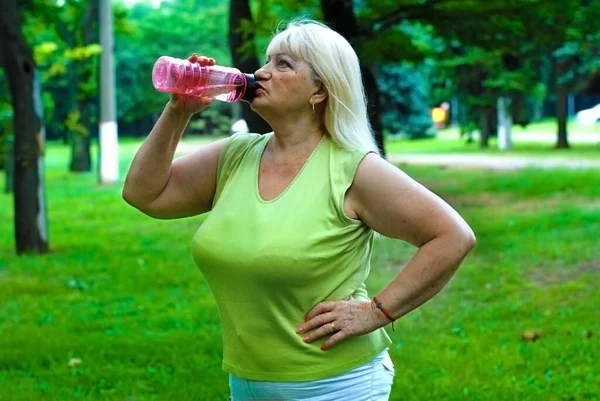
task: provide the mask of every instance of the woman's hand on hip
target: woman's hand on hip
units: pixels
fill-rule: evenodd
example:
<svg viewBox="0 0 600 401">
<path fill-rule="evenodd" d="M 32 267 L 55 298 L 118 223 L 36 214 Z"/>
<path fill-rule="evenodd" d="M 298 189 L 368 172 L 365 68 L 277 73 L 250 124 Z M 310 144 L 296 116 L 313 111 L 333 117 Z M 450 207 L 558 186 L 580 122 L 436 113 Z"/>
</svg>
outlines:
<svg viewBox="0 0 600 401">
<path fill-rule="evenodd" d="M 303 341 L 307 343 L 329 336 L 327 340 L 321 347 L 322 350 L 327 350 L 348 338 L 369 333 L 389 323 L 385 315 L 375 308 L 375 304 L 372 302 L 353 300 L 347 300 L 343 301 L 329 301 L 323 302 L 314 307 L 308 314 L 305 322 L 297 329 L 297 333 L 304 335 Z"/>
</svg>

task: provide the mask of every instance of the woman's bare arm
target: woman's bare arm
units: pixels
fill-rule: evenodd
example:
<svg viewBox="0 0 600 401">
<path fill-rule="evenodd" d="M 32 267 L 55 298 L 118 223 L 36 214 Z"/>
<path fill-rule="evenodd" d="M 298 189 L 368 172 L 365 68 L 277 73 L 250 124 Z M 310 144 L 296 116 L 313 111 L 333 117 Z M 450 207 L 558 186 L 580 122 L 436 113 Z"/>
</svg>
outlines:
<svg viewBox="0 0 600 401">
<path fill-rule="evenodd" d="M 348 193 L 347 204 L 357 217 L 374 230 L 385 236 L 404 240 L 419 248 L 408 263 L 388 285 L 377 296 L 382 305 L 396 318 L 403 316 L 427 301 L 441 290 L 451 278 L 465 257 L 475 245 L 475 237 L 470 227 L 456 211 L 440 198 L 397 168 L 375 154 L 368 154 L 360 164 L 353 184 Z"/>
<path fill-rule="evenodd" d="M 192 216 L 210 210 L 215 191 L 218 160 L 222 149 L 228 139 L 221 140 L 202 147 L 192 153 L 173 160 L 177 146 L 192 114 L 177 111 L 167 105 L 151 132 L 136 154 L 126 178 L 122 195 L 127 202 L 149 216 L 164 219 Z"/>
</svg>

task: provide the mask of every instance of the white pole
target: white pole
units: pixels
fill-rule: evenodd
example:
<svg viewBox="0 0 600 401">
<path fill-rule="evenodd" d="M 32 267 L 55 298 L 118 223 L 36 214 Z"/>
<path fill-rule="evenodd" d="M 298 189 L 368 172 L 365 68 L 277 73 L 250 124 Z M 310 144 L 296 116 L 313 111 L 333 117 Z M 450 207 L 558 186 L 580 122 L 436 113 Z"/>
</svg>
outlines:
<svg viewBox="0 0 600 401">
<path fill-rule="evenodd" d="M 99 182 L 102 184 L 110 184 L 116 182 L 119 176 L 118 133 L 116 118 L 115 81 L 113 59 L 113 32 L 111 0 L 99 0 L 100 36 L 101 45 L 103 50 L 101 56 L 100 87 L 100 115 L 99 138 L 99 148 L 100 153 L 99 162 Z"/>
<path fill-rule="evenodd" d="M 504 151 L 512 148 L 511 132 L 512 124 L 512 118 L 509 109 L 510 103 L 510 99 L 506 97 L 500 96 L 497 101 L 498 135 L 498 145 L 500 150 Z"/>
</svg>

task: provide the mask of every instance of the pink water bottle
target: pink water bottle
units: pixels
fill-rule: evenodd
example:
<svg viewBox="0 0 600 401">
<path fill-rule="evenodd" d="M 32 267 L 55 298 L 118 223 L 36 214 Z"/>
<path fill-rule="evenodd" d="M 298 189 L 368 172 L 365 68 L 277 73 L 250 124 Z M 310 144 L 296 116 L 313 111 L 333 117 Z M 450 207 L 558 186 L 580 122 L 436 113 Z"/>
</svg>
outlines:
<svg viewBox="0 0 600 401">
<path fill-rule="evenodd" d="M 203 97 L 208 97 L 227 102 L 235 102 L 239 100 L 251 102 L 255 96 L 255 78 L 253 74 L 245 74 L 234 68 L 219 66 L 202 66 L 184 59 L 162 56 L 155 62 L 152 73 L 153 86 L 159 91 L 184 95 Z"/>
</svg>

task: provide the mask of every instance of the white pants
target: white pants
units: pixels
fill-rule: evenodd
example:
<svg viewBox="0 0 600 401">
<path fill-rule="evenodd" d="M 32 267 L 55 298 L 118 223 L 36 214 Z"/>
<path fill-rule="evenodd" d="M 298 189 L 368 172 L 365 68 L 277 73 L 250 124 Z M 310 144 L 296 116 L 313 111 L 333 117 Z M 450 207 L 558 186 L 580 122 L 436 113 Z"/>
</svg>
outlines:
<svg viewBox="0 0 600 401">
<path fill-rule="evenodd" d="M 286 401 L 290 400 L 299 401 L 389 401 L 394 375 L 394 366 L 386 349 L 372 360 L 350 371 L 328 378 L 305 382 L 278 382 L 246 380 L 230 374 L 229 382 L 231 393 L 230 401 Z"/>
</svg>

